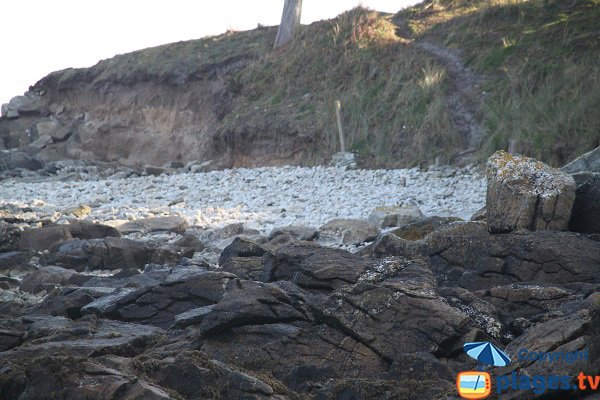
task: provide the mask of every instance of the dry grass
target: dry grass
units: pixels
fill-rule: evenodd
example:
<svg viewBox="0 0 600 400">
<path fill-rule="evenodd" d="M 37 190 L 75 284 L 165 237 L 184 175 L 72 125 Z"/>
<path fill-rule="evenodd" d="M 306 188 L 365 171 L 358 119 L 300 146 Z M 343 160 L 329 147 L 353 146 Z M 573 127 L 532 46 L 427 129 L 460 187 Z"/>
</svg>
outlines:
<svg viewBox="0 0 600 400">
<path fill-rule="evenodd" d="M 517 1 L 513 0 L 442 0 L 422 4 L 398 15 L 408 34 L 459 49 L 469 67 L 486 76 L 487 80 L 482 89 L 486 94 L 480 117 L 488 131 L 481 153 L 482 159 L 500 148 L 507 148 L 510 139 L 518 139 L 520 152 L 559 166 L 581 153 L 600 145 L 600 28 L 600 0 L 576 0 L 572 1 L 544 0 Z"/>
<path fill-rule="evenodd" d="M 264 113 L 266 118 L 284 118 L 295 122 L 299 130 L 314 132 L 317 138 L 313 162 L 322 162 L 339 149 L 335 119 L 334 101 L 339 99 L 342 104 L 343 123 L 346 135 L 347 147 L 359 153 L 367 166 L 380 166 L 415 165 L 455 150 L 462 145 L 446 113 L 443 100 L 445 76 L 443 68 L 398 39 L 390 16 L 381 14 L 362 8 L 356 8 L 330 21 L 321 21 L 305 27 L 296 41 L 274 52 L 266 52 L 235 78 L 240 91 L 236 110 L 226 122 L 233 124 L 258 112 Z"/>
</svg>

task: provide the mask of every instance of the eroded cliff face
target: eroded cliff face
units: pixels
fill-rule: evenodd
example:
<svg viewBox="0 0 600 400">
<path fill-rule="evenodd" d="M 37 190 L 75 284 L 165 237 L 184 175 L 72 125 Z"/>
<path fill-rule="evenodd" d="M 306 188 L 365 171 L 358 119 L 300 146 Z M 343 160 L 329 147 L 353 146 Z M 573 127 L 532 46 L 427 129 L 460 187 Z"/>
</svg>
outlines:
<svg viewBox="0 0 600 400">
<path fill-rule="evenodd" d="M 311 138 L 302 137 L 294 127 L 283 119 L 271 120 L 245 117 L 235 124 L 222 124 L 223 118 L 229 114 L 236 99 L 233 77 L 253 59 L 252 53 L 241 53 L 212 59 L 185 47 L 200 45 L 195 42 L 182 42 L 118 56 L 86 69 L 68 69 L 51 73 L 33 86 L 25 95 L 14 98 L 9 104 L 4 106 L 0 126 L 0 142 L 6 149 L 18 149 L 43 161 L 62 159 L 79 159 L 117 163 L 125 166 L 162 165 L 169 162 L 212 161 L 216 167 L 231 167 L 301 163 L 305 159 L 306 143 L 312 143 Z"/>
</svg>

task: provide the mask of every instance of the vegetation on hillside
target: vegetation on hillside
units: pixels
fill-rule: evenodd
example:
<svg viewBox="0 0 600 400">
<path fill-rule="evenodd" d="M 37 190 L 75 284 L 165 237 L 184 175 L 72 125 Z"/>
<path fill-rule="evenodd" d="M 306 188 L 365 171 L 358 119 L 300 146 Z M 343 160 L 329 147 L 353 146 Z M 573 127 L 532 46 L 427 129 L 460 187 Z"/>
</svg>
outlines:
<svg viewBox="0 0 600 400">
<path fill-rule="evenodd" d="M 284 118 L 296 121 L 301 130 L 310 130 L 318 136 L 315 160 L 324 159 L 338 148 L 333 105 L 336 99 L 341 99 L 349 149 L 359 152 L 368 166 L 403 166 L 431 162 L 437 157 L 447 161 L 467 146 L 448 116 L 446 96 L 452 88 L 444 64 L 411 45 L 411 41 L 426 41 L 456 49 L 468 67 L 485 78 L 474 98 L 485 135 L 477 156 L 482 160 L 498 149 L 507 149 L 510 140 L 515 140 L 517 151 L 559 166 L 581 153 L 600 145 L 600 0 L 430 0 L 391 16 L 359 8 L 347 12 L 335 19 L 306 26 L 297 41 L 278 51 L 271 52 L 267 41 L 261 56 L 235 78 L 239 96 L 233 124 L 244 120 L 244 115 Z"/>
<path fill-rule="evenodd" d="M 439 0 L 435 0 L 415 6 L 396 15 L 402 35 L 412 39 L 432 41 L 459 50 L 466 64 L 472 69 L 484 75 L 486 79 L 481 88 L 484 94 L 480 115 L 487 131 L 481 155 L 486 156 L 498 148 L 506 148 L 510 139 L 517 140 L 517 150 L 556 165 L 561 165 L 579 154 L 600 145 L 600 0 L 594 0 Z"/>
<path fill-rule="evenodd" d="M 498 149 L 507 149 L 510 140 L 516 141 L 518 152 L 558 165 L 600 144 L 600 0 L 428 0 L 394 15 L 382 14 L 359 7 L 328 21 L 320 21 L 304 27 L 293 42 L 272 51 L 276 27 L 262 27 L 246 32 L 230 32 L 219 36 L 161 46 L 115 57 L 86 70 L 72 70 L 62 76 L 62 83 L 88 81 L 101 88 L 104 82 L 135 83 L 140 80 L 155 79 L 182 86 L 201 75 L 204 67 L 231 59 L 242 58 L 247 66 L 226 76 L 229 94 L 227 111 L 220 118 L 218 131 L 225 137 L 228 131 L 243 128 L 248 132 L 265 129 L 265 142 L 279 129 L 288 129 L 310 138 L 307 164 L 325 162 L 339 148 L 334 105 L 336 99 L 341 101 L 347 148 L 359 153 L 367 167 L 391 167 L 427 164 L 438 158 L 443 162 L 451 162 L 468 144 L 454 125 L 447 101 L 448 95 L 456 86 L 442 61 L 413 43 L 424 41 L 456 50 L 468 67 L 483 78 L 473 98 L 477 118 L 484 128 L 484 139 L 476 155 L 481 161 Z"/>
<path fill-rule="evenodd" d="M 284 118 L 295 124 L 299 130 L 313 134 L 316 145 L 312 161 L 321 162 L 339 149 L 334 104 L 338 98 L 342 104 L 343 123 L 346 136 L 346 147 L 359 153 L 367 166 L 386 166 L 413 165 L 462 149 L 462 140 L 456 133 L 446 113 L 443 94 L 445 77 L 443 68 L 434 60 L 403 43 L 395 34 L 396 26 L 391 22 L 392 15 L 384 15 L 361 8 L 356 8 L 330 21 L 321 21 L 304 27 L 300 36 L 292 43 L 273 52 L 267 46 L 263 55 L 235 77 L 236 99 L 236 110 L 225 119 L 226 124 L 234 125 L 253 118 L 275 119 Z"/>
</svg>

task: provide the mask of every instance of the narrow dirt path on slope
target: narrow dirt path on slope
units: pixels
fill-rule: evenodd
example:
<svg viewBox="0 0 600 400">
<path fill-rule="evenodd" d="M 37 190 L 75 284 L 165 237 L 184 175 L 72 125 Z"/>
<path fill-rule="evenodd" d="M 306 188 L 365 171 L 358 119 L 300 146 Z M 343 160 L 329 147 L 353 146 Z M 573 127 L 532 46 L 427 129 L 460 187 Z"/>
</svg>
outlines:
<svg viewBox="0 0 600 400">
<path fill-rule="evenodd" d="M 484 81 L 483 77 L 466 68 L 457 50 L 435 44 L 429 41 L 415 38 L 410 30 L 406 28 L 404 20 L 398 16 L 393 20 L 397 28 L 397 36 L 405 37 L 410 45 L 426 53 L 438 61 L 445 67 L 450 87 L 446 94 L 446 104 L 448 112 L 455 127 L 464 139 L 466 149 L 454 157 L 456 162 L 467 161 L 481 145 L 484 135 L 484 130 L 476 117 L 480 106 L 483 100 L 478 86 Z"/>
<path fill-rule="evenodd" d="M 464 138 L 469 152 L 478 149 L 481 144 L 484 132 L 482 127 L 476 117 L 478 105 L 481 101 L 478 86 L 482 83 L 483 78 L 466 68 L 455 50 L 439 46 L 427 41 L 413 41 L 412 45 L 424 51 L 444 65 L 448 75 L 451 88 L 447 95 L 447 108 L 451 118 L 457 130 Z"/>
</svg>

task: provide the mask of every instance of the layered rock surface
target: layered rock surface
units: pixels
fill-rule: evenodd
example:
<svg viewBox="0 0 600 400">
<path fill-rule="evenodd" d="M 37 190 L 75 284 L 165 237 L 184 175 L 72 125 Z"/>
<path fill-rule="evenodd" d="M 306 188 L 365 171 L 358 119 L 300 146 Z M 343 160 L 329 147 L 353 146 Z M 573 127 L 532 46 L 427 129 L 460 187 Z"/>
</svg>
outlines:
<svg viewBox="0 0 600 400">
<path fill-rule="evenodd" d="M 590 359 L 578 365 L 553 366 L 552 374 L 573 373 L 577 369 L 596 374 L 599 350 L 600 243 L 593 234 L 538 229 L 496 233 L 489 230 L 490 203 L 487 215 L 474 223 L 451 217 L 429 217 L 397 227 L 378 227 L 358 218 L 332 218 L 318 229 L 295 224 L 260 230 L 236 223 L 218 227 L 200 227 L 177 215 L 149 216 L 113 224 L 107 217 L 103 224 L 90 222 L 98 214 L 92 201 L 91 213 L 61 214 L 67 208 L 60 204 L 61 224 L 52 224 L 50 211 L 39 220 L 40 199 L 30 205 L 15 204 L 2 210 L 0 229 L 0 398 L 43 399 L 46 392 L 64 399 L 293 399 L 456 399 L 456 373 L 478 366 L 461 348 L 466 341 L 491 341 L 505 349 L 514 361 L 503 373 L 544 374 L 542 365 L 517 359 L 523 345 L 535 351 L 589 351 Z M 507 398 L 543 399 L 531 391 L 512 391 Z"/>
</svg>

